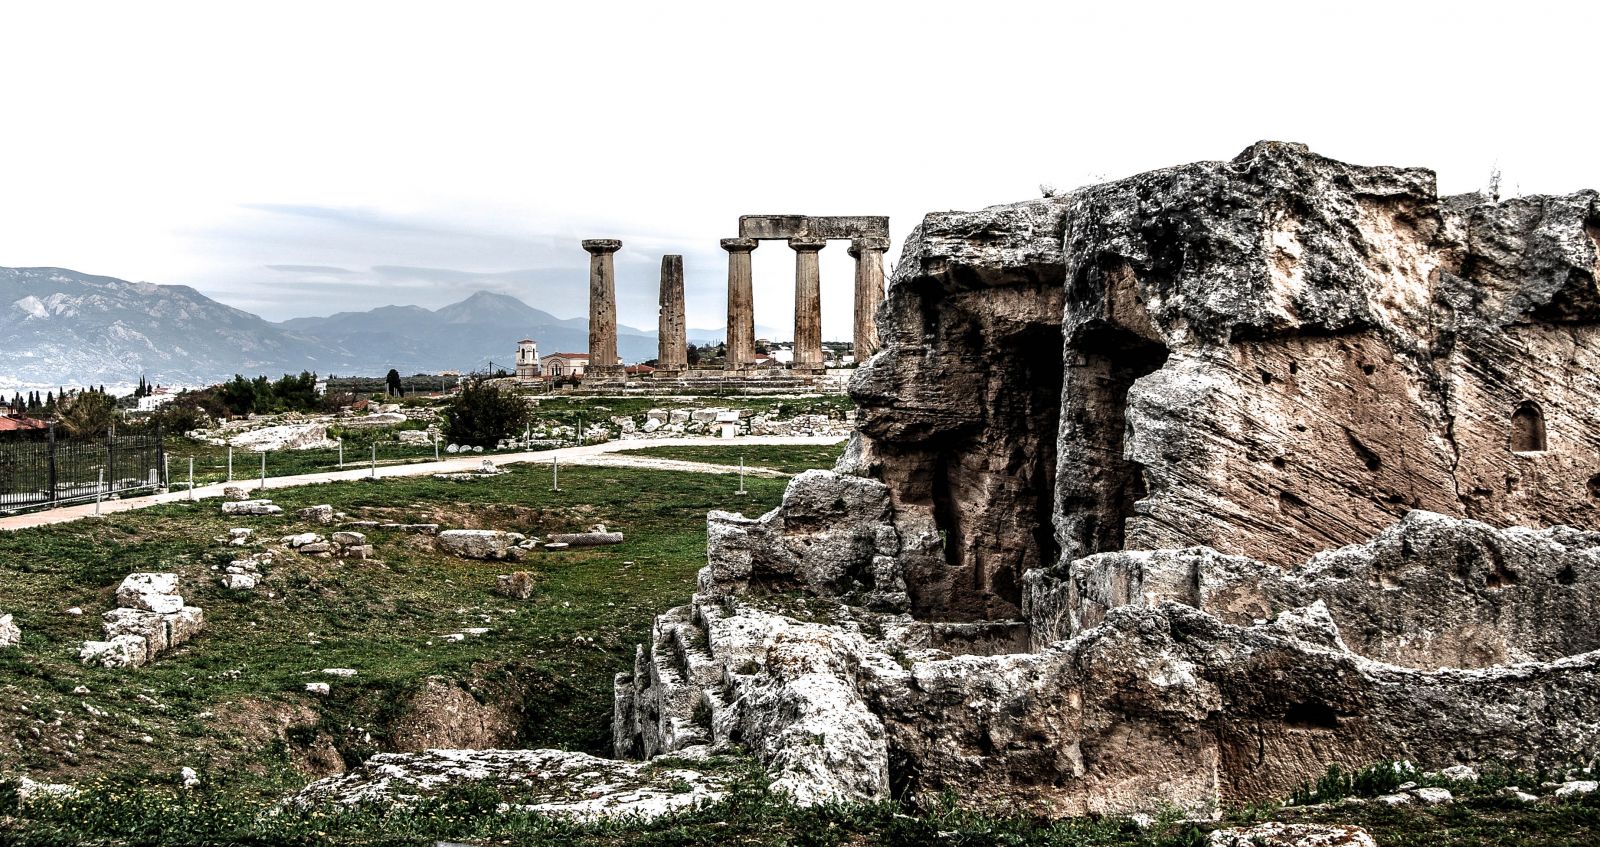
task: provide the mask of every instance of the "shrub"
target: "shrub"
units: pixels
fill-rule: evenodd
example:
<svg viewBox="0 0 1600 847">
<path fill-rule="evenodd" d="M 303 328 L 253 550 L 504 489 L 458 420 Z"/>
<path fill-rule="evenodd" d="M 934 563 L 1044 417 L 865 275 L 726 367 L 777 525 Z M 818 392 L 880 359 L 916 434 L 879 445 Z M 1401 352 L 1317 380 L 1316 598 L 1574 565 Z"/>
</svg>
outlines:
<svg viewBox="0 0 1600 847">
<path fill-rule="evenodd" d="M 480 379 L 464 384 L 454 403 L 446 412 L 445 434 L 451 443 L 489 447 L 523 429 L 531 421 L 531 410 L 522 397 Z"/>
</svg>

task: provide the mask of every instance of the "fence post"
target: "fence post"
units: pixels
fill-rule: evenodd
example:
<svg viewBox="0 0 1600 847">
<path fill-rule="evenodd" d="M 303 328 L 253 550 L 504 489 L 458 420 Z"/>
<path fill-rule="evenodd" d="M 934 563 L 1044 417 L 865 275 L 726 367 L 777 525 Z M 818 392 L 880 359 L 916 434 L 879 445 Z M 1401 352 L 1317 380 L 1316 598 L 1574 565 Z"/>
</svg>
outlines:
<svg viewBox="0 0 1600 847">
<path fill-rule="evenodd" d="M 164 448 L 164 439 L 161 425 L 158 420 L 156 427 L 157 458 L 160 468 L 160 487 L 164 489 L 167 488 L 168 479 L 166 477 L 166 462 Z"/>
<path fill-rule="evenodd" d="M 233 449 L 231 443 L 229 443 L 227 449 L 227 470 L 226 481 L 232 483 L 233 463 Z"/>
<path fill-rule="evenodd" d="M 188 500 L 194 501 L 194 459 L 191 455 L 189 459 L 188 480 Z"/>
<path fill-rule="evenodd" d="M 263 449 L 261 453 L 261 469 L 260 490 L 265 492 L 267 485 L 266 462 L 267 451 Z"/>
<path fill-rule="evenodd" d="M 376 441 L 371 446 L 371 454 L 370 477 L 376 479 Z"/>
<path fill-rule="evenodd" d="M 106 483 L 108 492 L 114 489 L 116 482 L 116 447 L 114 429 L 108 427 L 107 440 L 107 452 Z"/>
<path fill-rule="evenodd" d="M 52 422 L 48 427 L 48 475 L 49 499 L 52 504 L 57 501 L 57 471 L 55 426 Z"/>
</svg>

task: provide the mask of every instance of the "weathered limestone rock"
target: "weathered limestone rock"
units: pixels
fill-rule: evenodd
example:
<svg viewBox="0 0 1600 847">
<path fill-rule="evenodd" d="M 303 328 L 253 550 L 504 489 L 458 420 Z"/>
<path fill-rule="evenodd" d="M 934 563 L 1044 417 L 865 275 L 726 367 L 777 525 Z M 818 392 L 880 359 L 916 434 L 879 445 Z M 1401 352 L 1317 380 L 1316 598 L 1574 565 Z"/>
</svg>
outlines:
<svg viewBox="0 0 1600 847">
<path fill-rule="evenodd" d="M 756 519 L 714 510 L 708 517 L 708 566 L 700 573 L 700 591 L 721 594 L 757 587 L 764 590 L 807 589 L 827 594 L 857 596 L 861 601 L 885 608 L 905 608 L 905 586 L 892 559 L 900 550 L 900 537 L 891 522 L 888 489 L 877 481 L 813 469 L 793 478 L 785 491 L 785 506 Z"/>
<path fill-rule="evenodd" d="M 436 544 L 442 552 L 468 559 L 497 560 L 507 558 L 509 552 L 525 539 L 525 535 L 497 530 L 448 530 L 438 533 Z"/>
<path fill-rule="evenodd" d="M 13 614 L 2 614 L 0 618 L 0 648 L 13 647 L 20 644 L 22 636 L 21 628 L 14 622 Z"/>
<path fill-rule="evenodd" d="M 282 514 L 283 509 L 273 504 L 271 500 L 259 499 L 255 500 L 227 501 L 222 503 L 222 513 L 230 515 L 273 515 Z"/>
<path fill-rule="evenodd" d="M 158 613 L 175 613 L 184 607 L 183 597 L 177 593 L 177 575 L 173 573 L 130 573 L 117 588 L 116 595 L 119 606 L 129 609 L 138 609 Z"/>
<path fill-rule="evenodd" d="M 334 510 L 332 506 L 324 504 L 301 509 L 297 512 L 298 518 L 322 525 L 331 525 L 334 521 Z"/>
<path fill-rule="evenodd" d="M 449 787 L 466 783 L 487 783 L 532 799 L 521 810 L 586 820 L 610 818 L 652 818 L 723 797 L 730 781 L 726 774 L 680 765 L 661 767 L 599 758 L 581 753 L 552 750 L 468 750 L 434 749 L 418 753 L 383 753 L 371 757 L 355 770 L 312 783 L 290 800 L 303 806 L 321 803 L 355 804 L 359 803 L 402 804 L 432 796 Z"/>
<path fill-rule="evenodd" d="M 1600 616 L 1600 534 L 1567 528 L 1498 530 L 1481 523 L 1416 510 L 1368 542 L 1322 553 L 1291 570 L 1202 548 L 1104 553 L 1027 574 L 1024 603 L 1037 645 L 1064 639 L 1098 624 L 1111 607 L 1171 600 L 1200 608 L 1230 622 L 1245 625 L 1283 609 L 1324 602 L 1354 651 L 1364 656 L 1413 667 L 1481 667 L 1527 661 L 1548 661 L 1600 649 L 1600 634 L 1584 623 Z"/>
<path fill-rule="evenodd" d="M 223 500 L 229 502 L 236 502 L 248 500 L 249 496 L 244 488 L 239 486 L 225 486 L 223 490 Z"/>
<path fill-rule="evenodd" d="M 331 534 L 331 541 L 335 544 L 346 547 L 365 544 L 367 540 L 365 534 L 353 531 L 338 531 Z"/>
<path fill-rule="evenodd" d="M 107 641 L 85 641 L 79 651 L 78 656 L 81 662 L 86 665 L 97 665 L 108 668 L 135 668 L 147 664 L 150 658 L 146 640 L 139 635 L 118 635 Z"/>
<path fill-rule="evenodd" d="M 204 613 L 199 607 L 187 606 L 177 591 L 177 575 L 170 573 L 134 573 L 125 578 L 116 591 L 119 607 L 103 614 L 103 628 L 107 637 L 106 641 L 85 641 L 79 652 L 79 659 L 86 664 L 97 664 L 106 667 L 138 667 L 153 661 L 158 655 L 192 638 L 204 626 Z"/>
<path fill-rule="evenodd" d="M 1355 768 L 1398 756 L 1435 770 L 1492 761 L 1553 768 L 1594 749 L 1600 694 L 1600 641 L 1593 632 L 1600 570 L 1600 285 L 1600 194 L 1506 200 L 1437 197 L 1430 172 L 1334 163 L 1293 144 L 1260 143 L 1229 162 L 1194 163 L 1014 206 L 930 215 L 907 241 L 880 313 L 883 349 L 852 378 L 860 425 L 836 471 L 797 476 L 779 508 L 756 519 L 716 512 L 708 519 L 708 558 L 692 603 L 664 614 L 616 689 L 614 732 L 619 755 L 652 756 L 698 745 L 741 745 L 758 757 L 778 788 L 804 800 L 886 797 L 889 784 L 916 802 L 953 789 L 972 804 L 1050 814 L 1154 811 L 1166 803 L 1201 816 L 1223 804 L 1278 799 L 1334 762 Z M 1407 790 L 1404 803 L 1443 798 Z"/>
</svg>

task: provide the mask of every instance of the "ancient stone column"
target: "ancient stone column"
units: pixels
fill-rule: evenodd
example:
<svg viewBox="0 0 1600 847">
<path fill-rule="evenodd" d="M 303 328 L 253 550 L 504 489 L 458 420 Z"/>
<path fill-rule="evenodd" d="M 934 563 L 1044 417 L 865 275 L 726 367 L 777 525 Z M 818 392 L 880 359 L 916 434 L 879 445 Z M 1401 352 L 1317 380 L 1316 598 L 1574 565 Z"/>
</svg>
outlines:
<svg viewBox="0 0 1600 847">
<path fill-rule="evenodd" d="M 819 253 L 826 245 L 826 239 L 809 237 L 793 237 L 788 240 L 789 246 L 796 251 L 796 284 L 795 307 L 794 356 L 793 368 L 797 370 L 818 371 L 824 367 L 821 343 L 821 315 Z"/>
<path fill-rule="evenodd" d="M 754 360 L 754 332 L 751 252 L 759 246 L 758 240 L 743 238 L 721 239 L 721 247 L 729 253 L 728 287 L 727 348 L 724 369 L 729 370 L 747 368 Z"/>
<path fill-rule="evenodd" d="M 622 247 L 620 240 L 608 239 L 595 239 L 582 241 L 582 247 L 591 254 L 590 276 L 589 343 L 589 364 L 585 374 L 602 377 L 624 375 L 624 368 L 618 363 L 617 344 L 615 289 L 613 254 Z"/>
<path fill-rule="evenodd" d="M 682 255 L 665 255 L 662 260 L 660 280 L 660 307 L 658 329 L 658 373 L 675 375 L 687 368 L 686 333 L 683 264 Z"/>
<path fill-rule="evenodd" d="M 855 260 L 855 292 L 853 330 L 855 362 L 863 363 L 880 348 L 880 341 L 874 318 L 878 307 L 884 299 L 884 279 L 883 256 L 889 245 L 887 238 L 866 236 L 853 239 L 848 252 Z"/>
</svg>

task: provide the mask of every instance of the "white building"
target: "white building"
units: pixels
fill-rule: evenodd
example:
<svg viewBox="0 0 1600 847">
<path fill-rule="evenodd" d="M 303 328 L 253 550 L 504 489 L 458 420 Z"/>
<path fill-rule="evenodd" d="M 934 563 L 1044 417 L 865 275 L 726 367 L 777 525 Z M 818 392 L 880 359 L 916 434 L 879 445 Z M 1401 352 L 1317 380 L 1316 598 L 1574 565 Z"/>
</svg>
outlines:
<svg viewBox="0 0 1600 847">
<path fill-rule="evenodd" d="M 541 363 L 536 342 L 531 339 L 522 339 L 518 344 L 515 371 L 516 379 L 524 381 L 531 381 L 539 379 L 541 374 Z"/>
</svg>

